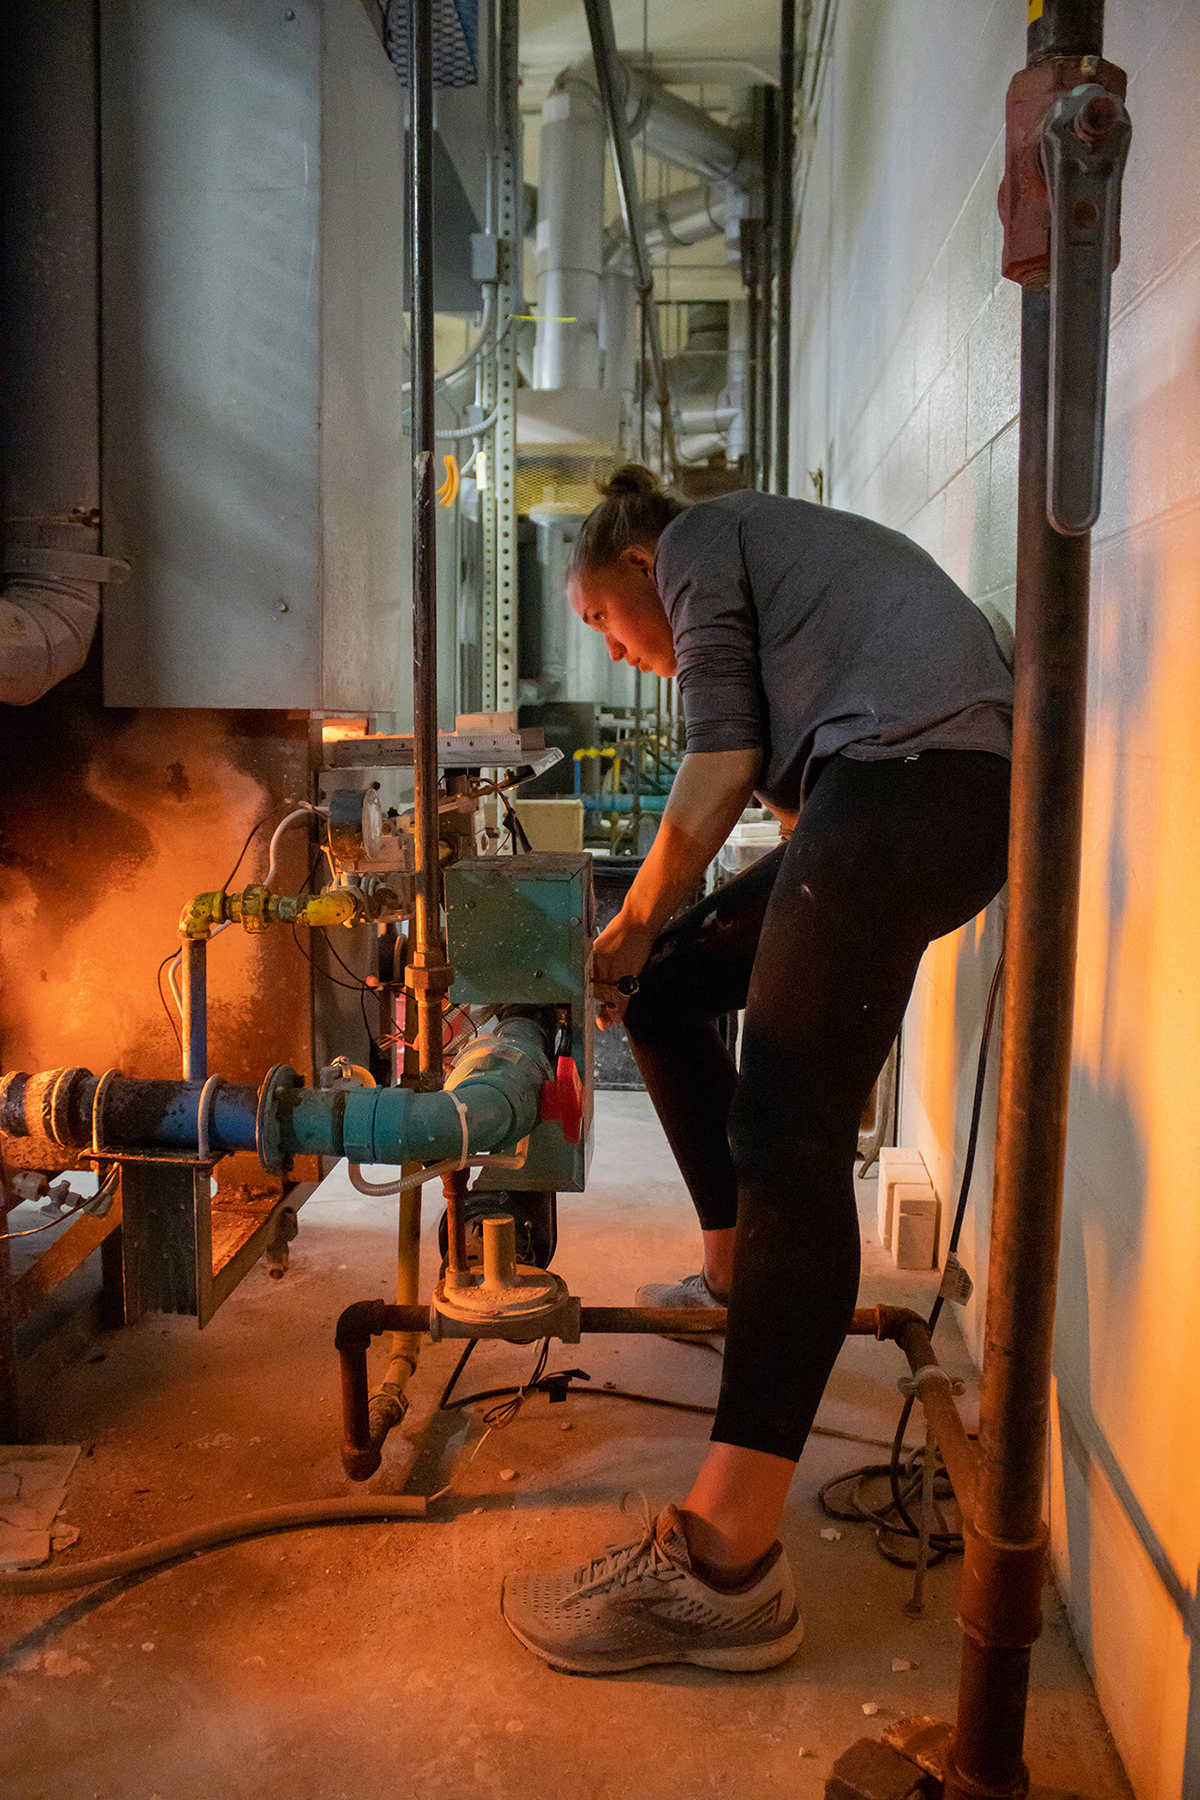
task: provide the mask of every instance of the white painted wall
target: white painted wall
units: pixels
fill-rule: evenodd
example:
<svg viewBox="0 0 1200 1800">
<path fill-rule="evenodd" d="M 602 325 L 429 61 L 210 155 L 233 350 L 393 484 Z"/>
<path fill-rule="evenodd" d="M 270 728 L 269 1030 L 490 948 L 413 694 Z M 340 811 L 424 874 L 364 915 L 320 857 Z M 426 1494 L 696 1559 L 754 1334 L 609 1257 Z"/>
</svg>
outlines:
<svg viewBox="0 0 1200 1800">
<path fill-rule="evenodd" d="M 1109 0 L 1105 54 L 1127 70 L 1134 135 L 1124 192 L 1124 259 L 1115 279 L 1104 506 L 1094 545 L 1083 894 L 1056 1357 L 1056 1399 L 1049 1502 L 1055 1568 L 1138 1800 L 1200 1798 L 1200 1649 L 1190 1654 L 1185 1618 L 1200 1632 L 1200 1208 L 1192 1193 L 1200 1146 L 1200 932 L 1200 130 L 1200 10 L 1192 0 Z M 902 528 L 929 549 L 1003 628 L 1013 612 L 1019 292 L 1001 279 L 996 193 L 1002 168 L 1004 89 L 1025 56 L 1022 0 L 841 0 L 804 196 L 795 289 L 793 491 L 813 497 L 807 471 L 822 471 L 826 500 Z M 984 919 L 929 950 L 907 1021 L 901 1136 L 922 1148 L 944 1202 L 952 1204 L 962 1156 L 984 998 L 998 949 L 1003 901 Z M 992 1079 L 962 1256 L 985 1285 L 995 1084 Z M 983 1321 L 978 1300 L 963 1321 L 978 1355 Z"/>
</svg>

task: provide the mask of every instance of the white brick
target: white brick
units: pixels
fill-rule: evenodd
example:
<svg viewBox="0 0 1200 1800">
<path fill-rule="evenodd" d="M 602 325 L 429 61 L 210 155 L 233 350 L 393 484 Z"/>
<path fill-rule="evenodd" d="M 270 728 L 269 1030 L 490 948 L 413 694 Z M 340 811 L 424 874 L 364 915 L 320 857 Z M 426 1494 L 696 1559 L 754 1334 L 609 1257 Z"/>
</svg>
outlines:
<svg viewBox="0 0 1200 1800">
<path fill-rule="evenodd" d="M 928 1184 L 912 1184 L 898 1183 L 894 1191 L 892 1245 L 893 1256 L 896 1266 L 903 1269 L 930 1269 L 937 1266 L 937 1251 L 939 1202 Z"/>
<path fill-rule="evenodd" d="M 923 1184 L 932 1192 L 923 1158 L 918 1150 L 894 1146 L 884 1146 L 880 1151 L 877 1196 L 878 1229 L 880 1240 L 885 1249 L 891 1247 L 894 1210 L 894 1193 L 899 1182 Z"/>
</svg>

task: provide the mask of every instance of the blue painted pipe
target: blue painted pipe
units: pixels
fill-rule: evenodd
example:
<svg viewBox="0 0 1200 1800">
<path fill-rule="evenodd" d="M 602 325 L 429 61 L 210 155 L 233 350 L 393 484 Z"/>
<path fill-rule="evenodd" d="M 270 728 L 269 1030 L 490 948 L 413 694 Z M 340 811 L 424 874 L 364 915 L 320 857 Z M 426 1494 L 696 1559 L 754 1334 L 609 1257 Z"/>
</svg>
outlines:
<svg viewBox="0 0 1200 1800">
<path fill-rule="evenodd" d="M 295 1155 L 345 1156 L 356 1163 L 426 1163 L 458 1156 L 464 1147 L 464 1107 L 467 1150 L 472 1154 L 508 1151 L 528 1135 L 539 1119 L 542 1084 L 552 1077 L 545 1034 L 534 1018 L 507 1019 L 488 1037 L 476 1039 L 458 1058 L 443 1090 L 423 1093 L 401 1088 L 306 1090 L 296 1072 L 283 1066 L 269 1073 L 261 1089 L 232 1085 L 218 1086 L 211 1098 L 207 1136 L 211 1149 L 255 1151 L 266 1168 L 278 1171 Z M 133 1080 L 114 1074 L 102 1095 L 101 1142 L 111 1149 L 197 1150 L 201 1083 Z M 63 1146 L 82 1147 L 92 1142 L 93 1110 L 99 1082 L 88 1070 L 72 1069 L 37 1075 L 11 1074 L 0 1080 L 0 1129 L 20 1137 L 50 1134 Z"/>
</svg>

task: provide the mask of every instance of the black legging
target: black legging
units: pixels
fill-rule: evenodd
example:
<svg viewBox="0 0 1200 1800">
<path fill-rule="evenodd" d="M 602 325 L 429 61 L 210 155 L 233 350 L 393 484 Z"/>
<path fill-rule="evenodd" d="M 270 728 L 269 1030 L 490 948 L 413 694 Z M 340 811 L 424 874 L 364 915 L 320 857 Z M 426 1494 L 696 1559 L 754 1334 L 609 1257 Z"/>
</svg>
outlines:
<svg viewBox="0 0 1200 1800">
<path fill-rule="evenodd" d="M 1006 876 L 1009 763 L 992 753 L 948 750 L 868 763 L 840 755 L 825 761 L 789 843 L 679 918 L 659 939 L 625 1016 L 630 1043 L 705 1230 L 738 1227 L 722 1381 L 713 1439 L 798 1460 L 856 1303 L 860 1255 L 853 1178 L 859 1120 L 898 1029 L 927 943 L 966 923 L 998 892 Z M 739 1073 L 714 1021 L 745 1006 Z"/>
</svg>

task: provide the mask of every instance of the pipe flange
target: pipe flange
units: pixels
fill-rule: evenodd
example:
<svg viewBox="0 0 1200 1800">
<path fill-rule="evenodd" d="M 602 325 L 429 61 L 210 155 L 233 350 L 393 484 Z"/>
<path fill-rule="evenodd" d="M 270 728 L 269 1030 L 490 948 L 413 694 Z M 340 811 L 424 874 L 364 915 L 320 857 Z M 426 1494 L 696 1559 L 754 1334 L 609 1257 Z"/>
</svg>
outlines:
<svg viewBox="0 0 1200 1800">
<path fill-rule="evenodd" d="M 518 1268 L 518 1275 L 537 1276 L 544 1296 L 541 1303 L 519 1311 L 497 1312 L 463 1303 L 464 1296 L 481 1290 L 445 1290 L 444 1282 L 437 1285 L 430 1308 L 429 1329 L 431 1338 L 438 1342 L 442 1337 L 499 1339 L 519 1343 L 529 1343 L 544 1338 L 555 1338 L 564 1343 L 578 1343 L 580 1339 L 580 1301 L 572 1296 L 562 1279 L 546 1271 Z"/>
<path fill-rule="evenodd" d="M 120 1073 L 119 1069 L 111 1068 L 100 1077 L 93 1097 L 91 1113 L 91 1154 L 98 1160 L 105 1154 L 104 1135 L 104 1108 L 109 1088 Z"/>
<path fill-rule="evenodd" d="M 71 1128 L 72 1103 L 82 1080 L 91 1079 L 91 1072 L 83 1068 L 75 1067 L 53 1071 L 48 1078 L 48 1084 L 42 1095 L 42 1118 L 45 1134 L 56 1144 L 65 1148 L 74 1146 Z"/>
<path fill-rule="evenodd" d="M 274 1066 L 268 1071 L 259 1092 L 255 1129 L 256 1151 L 263 1167 L 270 1173 L 280 1174 L 285 1172 L 292 1158 L 283 1152 L 280 1124 L 276 1102 L 281 1092 L 304 1087 L 303 1077 L 292 1066 L 283 1064 Z"/>
</svg>

